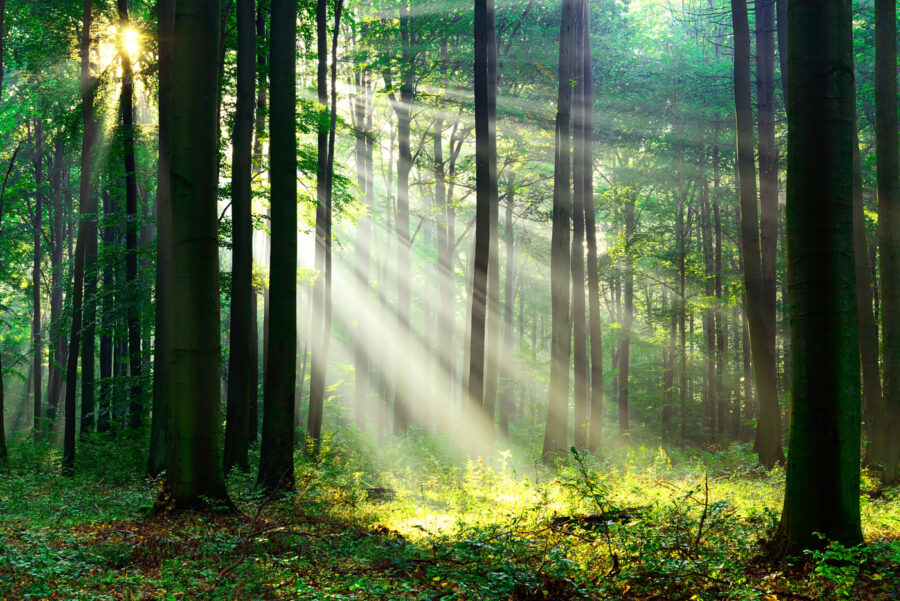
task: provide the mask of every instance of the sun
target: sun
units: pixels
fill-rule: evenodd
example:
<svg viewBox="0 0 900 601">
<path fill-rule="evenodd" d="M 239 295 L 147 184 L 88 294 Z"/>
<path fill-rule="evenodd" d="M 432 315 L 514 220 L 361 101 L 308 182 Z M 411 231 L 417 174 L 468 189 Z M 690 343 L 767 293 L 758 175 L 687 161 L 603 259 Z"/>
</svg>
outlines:
<svg viewBox="0 0 900 601">
<path fill-rule="evenodd" d="M 129 57 L 134 57 L 140 52 L 140 36 L 136 29 L 130 28 L 124 29 L 121 34 L 122 38 L 122 47 Z"/>
</svg>

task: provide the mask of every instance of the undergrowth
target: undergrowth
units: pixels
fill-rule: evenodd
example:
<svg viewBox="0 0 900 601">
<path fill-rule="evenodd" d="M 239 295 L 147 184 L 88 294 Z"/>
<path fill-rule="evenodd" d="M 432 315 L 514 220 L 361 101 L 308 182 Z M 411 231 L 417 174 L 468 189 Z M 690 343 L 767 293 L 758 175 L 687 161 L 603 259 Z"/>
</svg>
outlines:
<svg viewBox="0 0 900 601">
<path fill-rule="evenodd" d="M 850 549 L 833 542 L 775 567 L 760 561 L 760 543 L 778 522 L 784 473 L 759 470 L 749 449 L 737 445 L 717 452 L 654 448 L 612 451 L 604 460 L 573 453 L 551 470 L 500 448 L 493 457 L 478 460 L 455 455 L 448 440 L 417 437 L 362 449 L 347 436 L 334 436 L 315 462 L 298 452 L 295 490 L 278 499 L 266 498 L 254 487 L 254 474 L 231 473 L 228 488 L 241 514 L 227 517 L 198 514 L 151 515 L 158 484 L 143 478 L 143 441 L 124 437 L 111 441 L 99 437 L 83 443 L 74 480 L 58 477 L 59 452 L 54 445 L 25 441 L 11 443 L 11 467 L 0 475 L 0 599 L 88 599 L 92 600 L 245 599 L 476 599 L 495 600 L 606 599 L 763 600 L 786 599 L 895 599 L 900 588 L 900 490 L 877 491 L 868 476 L 863 483 L 862 507 L 867 545 Z"/>
</svg>

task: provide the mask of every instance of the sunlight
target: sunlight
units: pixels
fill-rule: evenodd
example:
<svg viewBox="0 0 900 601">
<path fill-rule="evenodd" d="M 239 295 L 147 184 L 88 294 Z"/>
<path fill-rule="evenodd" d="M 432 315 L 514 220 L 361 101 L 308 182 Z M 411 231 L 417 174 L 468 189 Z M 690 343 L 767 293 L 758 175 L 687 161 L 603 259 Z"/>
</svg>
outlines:
<svg viewBox="0 0 900 601">
<path fill-rule="evenodd" d="M 138 55 L 140 51 L 140 35 L 135 29 L 128 27 L 121 32 L 122 43 L 122 47 L 131 59 L 132 58 Z"/>
</svg>

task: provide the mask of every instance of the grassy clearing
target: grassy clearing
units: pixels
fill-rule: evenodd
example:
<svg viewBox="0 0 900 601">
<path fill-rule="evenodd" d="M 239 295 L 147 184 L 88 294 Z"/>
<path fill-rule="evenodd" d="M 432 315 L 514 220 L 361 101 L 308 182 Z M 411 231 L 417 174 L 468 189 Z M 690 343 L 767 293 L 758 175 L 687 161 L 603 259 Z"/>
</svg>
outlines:
<svg viewBox="0 0 900 601">
<path fill-rule="evenodd" d="M 643 448 L 617 452 L 603 461 L 572 458 L 553 472 L 500 450 L 490 463 L 449 457 L 438 441 L 407 440 L 376 451 L 333 440 L 319 463 L 298 455 L 298 490 L 279 500 L 262 498 L 253 486 L 253 477 L 233 473 L 228 486 L 243 515 L 150 515 L 157 487 L 143 479 L 139 441 L 87 444 L 75 482 L 56 477 L 57 450 L 26 442 L 12 447 L 13 468 L 0 477 L 0 599 L 160 600 L 165 599 L 430 599 L 540 600 L 559 599 L 897 599 L 900 581 L 900 490 L 876 491 L 871 481 L 864 482 L 863 511 L 867 546 L 857 550 L 833 546 L 778 567 L 758 563 L 759 542 L 777 523 L 784 473 L 759 471 L 748 448 L 692 453 Z"/>
</svg>

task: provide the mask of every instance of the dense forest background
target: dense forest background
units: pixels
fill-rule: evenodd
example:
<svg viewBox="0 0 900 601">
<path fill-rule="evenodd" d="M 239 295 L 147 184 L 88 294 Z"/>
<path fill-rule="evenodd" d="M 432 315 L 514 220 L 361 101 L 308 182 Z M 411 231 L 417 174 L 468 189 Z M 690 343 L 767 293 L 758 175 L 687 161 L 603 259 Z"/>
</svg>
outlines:
<svg viewBox="0 0 900 601">
<path fill-rule="evenodd" d="M 0 591 L 54 598 L 261 598 L 325 598 L 642 598 L 889 598 L 899 585 L 900 379 L 900 160 L 897 153 L 896 4 L 879 0 L 828 2 L 840 16 L 824 25 L 781 0 L 631 0 L 495 1 L 328 0 L 0 0 L 0 426 L 0 510 L 8 515 L 10 553 L 0 554 Z M 804 85 L 788 86 L 789 28 L 836 32 L 837 65 L 851 76 L 834 84 L 841 118 L 826 118 Z M 798 249 L 793 273 L 814 273 L 803 262 L 816 212 L 845 240 L 819 289 L 789 277 L 788 242 Z M 815 52 L 791 29 L 792 73 L 812 74 Z M 827 322 L 791 321 L 832 303 L 844 290 Z M 788 218 L 792 172 L 796 198 L 822 196 Z M 791 131 L 799 148 L 814 160 L 787 164 Z M 341 566 L 348 557 L 361 561 L 312 578 L 309 564 Z M 849 124 L 833 137 L 814 135 L 839 119 Z M 832 323 L 835 340 L 806 335 Z M 106 585 L 90 580 L 105 569 L 119 570 Z M 827 163 L 818 150 L 842 153 L 842 163 Z M 805 563 L 779 563 L 806 550 Z M 64 554 L 39 560 L 42 547 Z"/>
</svg>

